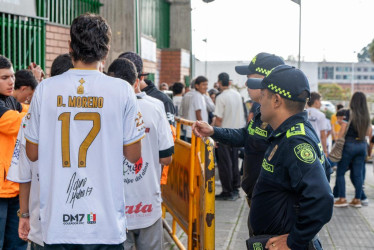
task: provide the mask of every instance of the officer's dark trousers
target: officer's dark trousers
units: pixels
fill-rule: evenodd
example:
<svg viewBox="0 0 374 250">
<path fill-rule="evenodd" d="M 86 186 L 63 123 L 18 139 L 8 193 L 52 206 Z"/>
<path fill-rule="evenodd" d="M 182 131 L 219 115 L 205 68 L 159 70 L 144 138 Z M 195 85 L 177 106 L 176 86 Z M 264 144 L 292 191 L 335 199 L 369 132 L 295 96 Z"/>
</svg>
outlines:
<svg viewBox="0 0 374 250">
<path fill-rule="evenodd" d="M 240 186 L 240 177 L 238 163 L 238 148 L 229 146 L 221 143 L 219 143 L 216 153 L 218 170 L 219 170 L 219 176 L 222 186 L 222 191 L 226 193 L 231 193 L 234 191 L 238 191 Z"/>
</svg>

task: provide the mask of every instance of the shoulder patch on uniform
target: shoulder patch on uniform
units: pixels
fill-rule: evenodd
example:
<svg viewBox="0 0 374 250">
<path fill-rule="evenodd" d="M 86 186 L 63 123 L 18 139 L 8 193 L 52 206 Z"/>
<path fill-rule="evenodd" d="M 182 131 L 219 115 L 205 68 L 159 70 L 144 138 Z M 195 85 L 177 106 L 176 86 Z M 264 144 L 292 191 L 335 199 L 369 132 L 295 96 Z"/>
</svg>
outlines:
<svg viewBox="0 0 374 250">
<path fill-rule="evenodd" d="M 306 143 L 302 143 L 294 147 L 294 152 L 298 159 L 302 161 L 303 162 L 310 164 L 315 162 L 316 158 L 316 154 L 313 148 L 310 144 Z"/>
<path fill-rule="evenodd" d="M 295 125 L 288 130 L 286 136 L 287 134 L 287 138 L 292 137 L 290 136 L 301 135 L 305 135 L 305 128 L 303 123 L 299 123 Z"/>
<path fill-rule="evenodd" d="M 254 122 L 253 119 L 252 119 L 249 124 L 248 129 L 247 127 L 248 132 L 250 135 L 254 135 L 255 130 L 252 128 Z"/>
</svg>

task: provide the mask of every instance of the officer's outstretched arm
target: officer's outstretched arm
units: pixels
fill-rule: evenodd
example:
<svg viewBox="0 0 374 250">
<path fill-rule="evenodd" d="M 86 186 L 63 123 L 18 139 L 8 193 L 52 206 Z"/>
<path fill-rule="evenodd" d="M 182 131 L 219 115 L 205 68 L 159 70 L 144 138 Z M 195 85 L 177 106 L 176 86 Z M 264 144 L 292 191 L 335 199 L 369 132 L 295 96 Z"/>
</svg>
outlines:
<svg viewBox="0 0 374 250">
<path fill-rule="evenodd" d="M 326 223 L 331 219 L 333 210 L 333 196 L 329 184 L 327 180 L 325 171 L 315 150 L 307 141 L 297 139 L 290 143 L 288 148 L 293 151 L 288 158 L 288 171 L 292 187 L 299 197 L 299 210 L 297 216 L 296 223 L 289 234 L 287 242 L 288 246 L 292 249 L 298 249 L 308 244 Z"/>
</svg>

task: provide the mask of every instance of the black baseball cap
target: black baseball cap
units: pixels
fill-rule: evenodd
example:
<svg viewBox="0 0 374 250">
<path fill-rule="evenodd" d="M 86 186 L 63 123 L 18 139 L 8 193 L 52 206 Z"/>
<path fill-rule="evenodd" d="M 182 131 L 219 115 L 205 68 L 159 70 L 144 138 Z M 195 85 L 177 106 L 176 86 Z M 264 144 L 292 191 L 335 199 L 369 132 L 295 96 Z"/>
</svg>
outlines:
<svg viewBox="0 0 374 250">
<path fill-rule="evenodd" d="M 263 52 L 258 54 L 257 54 L 251 61 L 249 65 L 236 66 L 235 69 L 236 72 L 241 75 L 246 75 L 257 74 L 261 75 L 266 76 L 270 70 L 277 66 L 285 64 L 283 59 L 280 57 L 273 54 Z"/>
<path fill-rule="evenodd" d="M 124 52 L 117 57 L 120 58 L 124 58 L 129 60 L 134 63 L 135 66 L 138 74 L 138 77 L 142 76 L 146 76 L 150 74 L 148 73 L 143 73 L 143 62 L 141 57 L 137 54 L 133 52 Z"/>
<path fill-rule="evenodd" d="M 304 73 L 300 70 L 288 65 L 279 65 L 270 71 L 270 73 L 266 77 L 262 79 L 258 78 L 249 78 L 247 81 L 247 86 L 251 84 L 251 88 L 255 88 L 254 85 L 258 89 L 267 89 L 271 91 L 280 95 L 281 97 L 295 101 L 304 102 L 310 95 L 310 90 L 309 83 Z M 300 98 L 299 95 L 304 91 L 308 91 L 308 96 L 304 98 Z"/>
</svg>

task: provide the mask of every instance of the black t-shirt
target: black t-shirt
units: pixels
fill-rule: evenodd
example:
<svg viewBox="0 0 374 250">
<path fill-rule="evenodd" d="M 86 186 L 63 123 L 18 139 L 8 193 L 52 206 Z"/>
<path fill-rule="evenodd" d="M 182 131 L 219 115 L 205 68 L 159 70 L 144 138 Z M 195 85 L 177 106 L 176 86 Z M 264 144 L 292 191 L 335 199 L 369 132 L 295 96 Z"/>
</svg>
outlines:
<svg viewBox="0 0 374 250">
<path fill-rule="evenodd" d="M 349 127 L 345 138 L 348 139 L 359 140 L 359 136 L 358 133 L 354 127 L 354 123 L 352 120 Z M 343 121 L 347 123 L 349 122 L 350 116 L 350 110 L 346 109 L 340 111 L 336 114 L 339 116 L 343 116 Z"/>
</svg>

